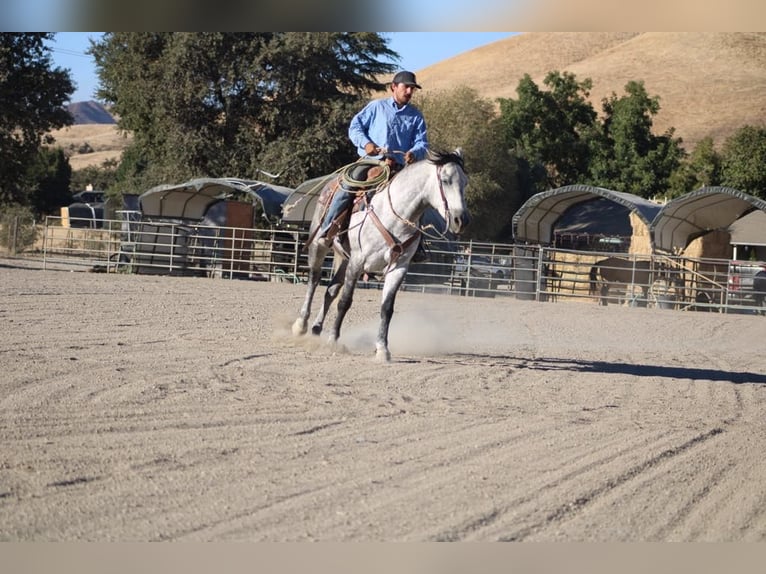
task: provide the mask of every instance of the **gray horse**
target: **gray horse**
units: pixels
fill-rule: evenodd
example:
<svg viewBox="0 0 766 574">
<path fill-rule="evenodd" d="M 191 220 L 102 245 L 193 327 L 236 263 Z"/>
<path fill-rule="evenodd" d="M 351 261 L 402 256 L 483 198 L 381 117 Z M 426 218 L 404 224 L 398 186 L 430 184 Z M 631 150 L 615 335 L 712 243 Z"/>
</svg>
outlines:
<svg viewBox="0 0 766 574">
<path fill-rule="evenodd" d="M 310 329 L 315 336 L 321 334 L 328 309 L 342 289 L 335 321 L 329 332 L 330 345 L 337 344 L 344 318 L 351 305 L 357 281 L 363 273 L 384 277 L 379 327 L 376 342 L 376 360 L 389 362 L 388 334 L 397 292 L 405 277 L 412 257 L 417 249 L 421 231 L 417 223 L 423 213 L 430 207 L 438 211 L 445 223 L 445 232 L 460 234 L 470 221 L 464 194 L 468 179 L 464 171 L 462 153 L 457 149 L 452 153 L 430 152 L 428 159 L 408 165 L 372 196 L 365 208 L 351 215 L 348 230 L 343 237 L 343 245 L 350 257 L 337 263 L 325 295 L 323 305 Z M 324 214 L 322 208 L 317 208 L 311 223 L 308 250 L 309 273 L 307 290 L 304 302 L 292 328 L 294 335 L 304 335 L 307 331 L 313 297 L 320 281 L 322 264 L 329 249 L 316 240 L 316 231 Z"/>
</svg>

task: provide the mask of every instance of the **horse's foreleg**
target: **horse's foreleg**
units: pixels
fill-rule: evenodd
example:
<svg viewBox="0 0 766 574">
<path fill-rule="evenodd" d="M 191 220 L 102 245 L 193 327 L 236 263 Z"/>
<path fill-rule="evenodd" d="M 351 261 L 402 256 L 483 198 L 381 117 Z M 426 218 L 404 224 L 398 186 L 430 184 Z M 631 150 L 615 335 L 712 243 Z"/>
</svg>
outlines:
<svg viewBox="0 0 766 574">
<path fill-rule="evenodd" d="M 337 305 L 337 314 L 331 330 L 329 334 L 329 341 L 331 345 L 336 344 L 340 336 L 341 327 L 345 317 L 353 302 L 353 296 L 357 281 L 359 276 L 359 272 L 345 273 L 345 279 L 342 286 L 343 290 Z M 344 270 L 347 263 L 348 262 L 344 262 Z"/>
<path fill-rule="evenodd" d="M 325 293 L 322 306 L 312 325 L 312 334 L 316 335 L 320 335 L 323 329 L 324 322 L 330 307 L 333 302 L 337 297 L 340 292 L 346 273 L 348 262 L 346 260 L 342 261 L 333 275 Z"/>
<path fill-rule="evenodd" d="M 396 296 L 406 273 L 406 270 L 396 270 L 387 274 L 385 280 L 382 295 L 380 313 L 380 320 L 376 344 L 376 360 L 383 362 L 389 362 L 391 357 L 388 345 L 389 328 L 394 311 L 394 307 Z"/>
</svg>

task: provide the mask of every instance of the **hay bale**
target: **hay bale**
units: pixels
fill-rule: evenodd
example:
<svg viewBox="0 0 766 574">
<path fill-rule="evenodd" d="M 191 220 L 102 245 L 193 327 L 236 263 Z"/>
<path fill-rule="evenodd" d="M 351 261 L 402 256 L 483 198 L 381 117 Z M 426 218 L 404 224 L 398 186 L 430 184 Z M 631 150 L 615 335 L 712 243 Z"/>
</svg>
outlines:
<svg viewBox="0 0 766 574">
<path fill-rule="evenodd" d="M 632 233 L 630 245 L 628 254 L 650 255 L 652 252 L 652 247 L 651 238 L 648 226 L 644 222 L 634 211 L 629 212 L 630 223 L 632 228 Z"/>
<path fill-rule="evenodd" d="M 730 259 L 733 255 L 733 249 L 730 243 L 731 237 L 730 232 L 723 230 L 715 230 L 693 240 L 684 250 L 682 254 L 686 257 L 698 259 Z"/>
</svg>

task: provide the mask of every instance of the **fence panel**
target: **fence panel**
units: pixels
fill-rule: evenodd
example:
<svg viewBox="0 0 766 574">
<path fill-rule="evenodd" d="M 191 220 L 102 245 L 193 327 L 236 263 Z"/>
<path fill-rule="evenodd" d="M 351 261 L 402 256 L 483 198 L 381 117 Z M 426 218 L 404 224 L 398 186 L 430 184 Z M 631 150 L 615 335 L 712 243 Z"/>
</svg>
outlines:
<svg viewBox="0 0 766 574">
<path fill-rule="evenodd" d="M 754 277 L 765 263 L 606 252 L 566 250 L 534 245 L 506 244 L 470 241 L 430 241 L 426 242 L 429 260 L 411 265 L 402 290 L 477 297 L 511 297 L 538 302 L 575 301 L 593 304 L 703 311 L 764 313 L 764 289 Z M 258 229 L 234 227 L 203 226 L 196 223 L 106 220 L 100 229 L 62 227 L 59 218 L 48 217 L 42 232 L 43 267 L 54 263 L 76 265 L 96 271 L 197 276 L 201 277 L 301 283 L 307 280 L 307 255 L 303 248 L 308 232 L 273 227 Z M 380 289 L 382 277 L 363 276 L 359 288 Z M 333 259 L 329 255 L 324 264 L 323 283 L 329 280 Z"/>
</svg>

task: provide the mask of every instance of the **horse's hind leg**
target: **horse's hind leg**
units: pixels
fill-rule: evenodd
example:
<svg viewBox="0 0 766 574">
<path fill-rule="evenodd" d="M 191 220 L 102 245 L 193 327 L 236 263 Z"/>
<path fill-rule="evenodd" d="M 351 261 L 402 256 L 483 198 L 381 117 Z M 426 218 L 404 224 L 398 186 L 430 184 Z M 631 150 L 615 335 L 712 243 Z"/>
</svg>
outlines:
<svg viewBox="0 0 766 574">
<path fill-rule="evenodd" d="M 298 317 L 294 322 L 292 326 L 292 331 L 295 336 L 304 335 L 307 331 L 308 321 L 311 309 L 313 298 L 321 276 L 321 274 L 310 269 L 308 276 L 308 283 L 305 298 Z"/>
<path fill-rule="evenodd" d="M 359 272 L 348 274 L 347 272 L 343 283 L 343 290 L 337 306 L 337 314 L 331 330 L 329 334 L 329 341 L 332 345 L 336 344 L 340 336 L 341 327 L 345 317 L 352 304 L 354 291 L 359 277 Z M 344 261 L 344 270 L 348 262 Z M 338 288 L 340 289 L 341 285 L 339 283 Z"/>
<path fill-rule="evenodd" d="M 294 322 L 292 326 L 292 331 L 295 336 L 304 335 L 307 331 L 309 318 L 311 311 L 312 302 L 321 278 L 322 269 L 321 268 L 327 249 L 320 249 L 313 243 L 309 248 L 308 259 L 309 263 L 308 280 L 307 288 L 305 298 L 298 317 Z"/>
<path fill-rule="evenodd" d="M 312 334 L 316 335 L 320 335 L 323 329 L 324 322 L 330 307 L 333 302 L 337 297 L 340 292 L 346 272 L 348 261 L 343 260 L 333 275 L 325 293 L 322 306 L 312 325 Z"/>
</svg>

